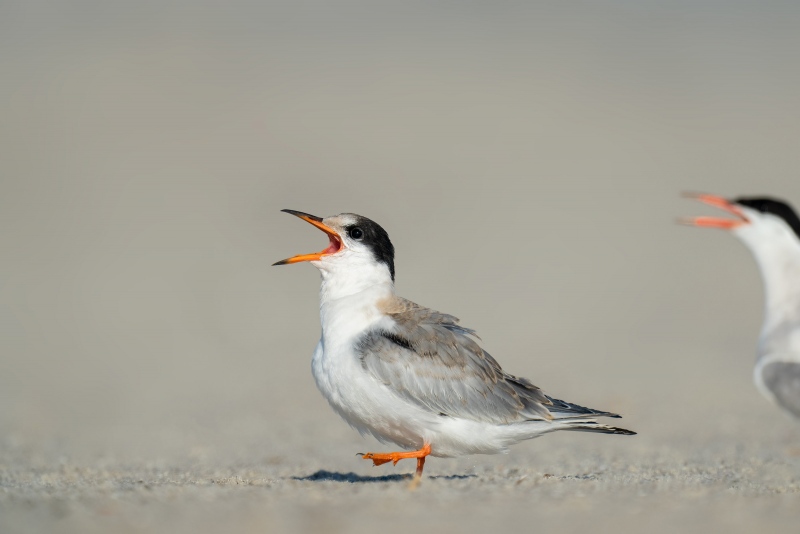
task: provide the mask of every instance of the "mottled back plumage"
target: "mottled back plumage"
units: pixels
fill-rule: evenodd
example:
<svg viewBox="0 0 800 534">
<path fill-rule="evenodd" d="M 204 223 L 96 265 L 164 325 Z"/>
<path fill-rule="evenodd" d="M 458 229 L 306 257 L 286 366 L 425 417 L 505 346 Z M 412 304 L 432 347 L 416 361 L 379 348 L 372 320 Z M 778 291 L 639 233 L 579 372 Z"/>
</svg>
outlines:
<svg viewBox="0 0 800 534">
<path fill-rule="evenodd" d="M 528 380 L 504 372 L 496 360 L 473 339 L 475 332 L 458 324 L 457 317 L 425 308 L 405 299 L 396 297 L 383 304 L 383 310 L 392 320 L 392 328 L 368 330 L 357 343 L 362 367 L 404 399 L 439 414 L 498 424 L 507 424 L 525 421 L 576 418 L 591 416 L 616 416 L 550 398 Z"/>
</svg>

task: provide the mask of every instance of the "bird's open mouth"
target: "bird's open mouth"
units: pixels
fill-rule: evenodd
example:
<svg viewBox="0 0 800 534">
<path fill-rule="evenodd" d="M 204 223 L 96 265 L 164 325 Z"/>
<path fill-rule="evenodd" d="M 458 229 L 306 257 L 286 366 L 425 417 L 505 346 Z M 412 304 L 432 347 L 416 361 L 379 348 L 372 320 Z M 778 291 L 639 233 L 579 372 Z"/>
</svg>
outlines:
<svg viewBox="0 0 800 534">
<path fill-rule="evenodd" d="M 698 200 L 709 205 L 720 208 L 737 217 L 736 219 L 729 219 L 703 216 L 699 217 L 693 217 L 680 219 L 680 223 L 692 226 L 718 228 L 730 230 L 749 223 L 750 222 L 743 212 L 733 203 L 721 197 L 708 194 L 692 193 L 686 193 L 682 196 Z"/>
<path fill-rule="evenodd" d="M 329 238 L 329 244 L 327 248 L 317 253 L 298 255 L 282 260 L 272 265 L 279 265 L 290 264 L 307 261 L 315 261 L 320 259 L 324 256 L 337 253 L 344 247 L 342 240 L 336 231 L 322 223 L 322 218 L 294 210 L 284 209 L 283 212 L 289 213 L 298 217 L 318 228 L 327 234 Z"/>
</svg>

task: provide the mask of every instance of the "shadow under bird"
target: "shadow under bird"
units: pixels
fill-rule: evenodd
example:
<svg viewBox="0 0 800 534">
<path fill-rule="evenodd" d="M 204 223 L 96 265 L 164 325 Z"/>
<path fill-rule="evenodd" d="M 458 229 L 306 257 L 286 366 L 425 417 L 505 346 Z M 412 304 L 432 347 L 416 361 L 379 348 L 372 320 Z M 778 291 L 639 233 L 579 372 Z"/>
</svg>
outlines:
<svg viewBox="0 0 800 534">
<path fill-rule="evenodd" d="M 754 371 L 754 382 L 764 396 L 795 417 L 800 419 L 800 219 L 790 205 L 781 200 L 762 197 L 746 197 L 729 200 L 709 194 L 687 194 L 692 198 L 727 211 L 735 218 L 697 217 L 684 219 L 680 222 L 693 226 L 725 229 L 742 241 L 751 251 L 760 269 L 765 293 L 765 313 L 757 348 L 757 359 Z"/>
<path fill-rule="evenodd" d="M 631 435 L 635 432 L 598 423 L 596 417 L 620 417 L 612 413 L 596 410 L 555 399 L 524 378 L 506 373 L 492 356 L 479 346 L 474 330 L 460 326 L 456 317 L 418 305 L 395 294 L 394 248 L 385 230 L 369 218 L 349 213 L 323 218 L 292 210 L 282 210 L 304 220 L 326 233 L 330 244 L 320 252 L 291 257 L 274 265 L 310 262 L 321 272 L 320 309 L 322 335 L 312 358 L 312 372 L 319 389 L 336 412 L 362 434 L 371 434 L 383 443 L 391 442 L 406 450 L 402 452 L 360 454 L 377 465 L 408 458 L 417 460 L 416 478 L 421 477 L 426 456 L 449 457 L 507 452 L 510 445 L 554 431 L 565 430 Z"/>
</svg>

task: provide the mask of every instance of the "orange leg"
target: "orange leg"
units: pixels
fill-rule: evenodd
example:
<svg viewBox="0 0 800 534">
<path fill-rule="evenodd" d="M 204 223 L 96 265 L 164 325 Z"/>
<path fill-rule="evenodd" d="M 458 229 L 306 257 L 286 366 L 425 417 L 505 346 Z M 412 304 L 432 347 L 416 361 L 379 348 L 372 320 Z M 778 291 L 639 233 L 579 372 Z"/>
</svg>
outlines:
<svg viewBox="0 0 800 534">
<path fill-rule="evenodd" d="M 368 459 L 372 460 L 374 465 L 377 466 L 391 461 L 395 466 L 400 459 L 414 458 L 417 459 L 416 477 L 421 477 L 426 457 L 431 453 L 431 448 L 429 444 L 425 444 L 420 450 L 405 452 L 377 453 L 367 453 L 362 455 L 362 459 Z"/>
</svg>

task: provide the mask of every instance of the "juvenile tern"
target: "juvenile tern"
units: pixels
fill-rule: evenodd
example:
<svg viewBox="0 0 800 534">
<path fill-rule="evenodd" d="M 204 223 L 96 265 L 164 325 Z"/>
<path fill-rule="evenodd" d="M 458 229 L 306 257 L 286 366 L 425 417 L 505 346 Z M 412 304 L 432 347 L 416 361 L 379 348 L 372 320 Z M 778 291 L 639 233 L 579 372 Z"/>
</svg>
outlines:
<svg viewBox="0 0 800 534">
<path fill-rule="evenodd" d="M 304 220 L 326 233 L 329 239 L 328 247 L 317 253 L 294 256 L 274 265 L 309 262 L 321 272 L 320 311 L 322 334 L 312 359 L 312 372 L 319 389 L 335 411 L 362 434 L 371 434 L 382 442 L 392 442 L 407 451 L 361 454 L 376 465 L 407 459 L 417 459 L 416 479 L 421 478 L 426 456 L 446 457 L 507 452 L 510 445 L 557 430 L 567 430 L 632 435 L 636 432 L 599 423 L 594 418 L 620 416 L 552 398 L 525 378 L 506 373 L 492 356 L 480 347 L 473 330 L 459 325 L 456 317 L 426 308 L 395 295 L 394 248 L 385 230 L 369 218 L 349 213 L 323 218 L 292 210 L 282 210 Z"/>
<path fill-rule="evenodd" d="M 681 221 L 692 226 L 718 228 L 728 230 L 748 247 L 754 256 L 762 276 L 765 298 L 765 310 L 763 323 L 757 346 L 757 359 L 754 371 L 754 380 L 757 387 L 764 396 L 795 417 L 800 418 L 800 219 L 791 206 L 782 200 L 760 197 L 739 198 L 732 200 L 706 194 L 688 194 L 693 198 L 731 213 L 735 218 L 698 217 L 685 219 Z"/>
</svg>

